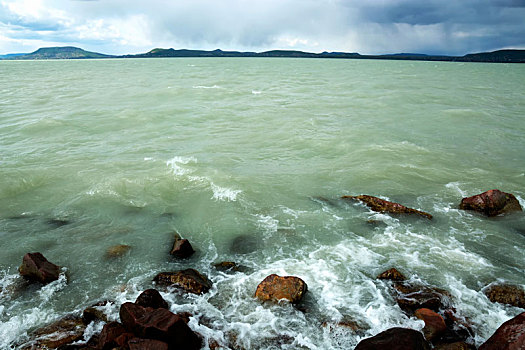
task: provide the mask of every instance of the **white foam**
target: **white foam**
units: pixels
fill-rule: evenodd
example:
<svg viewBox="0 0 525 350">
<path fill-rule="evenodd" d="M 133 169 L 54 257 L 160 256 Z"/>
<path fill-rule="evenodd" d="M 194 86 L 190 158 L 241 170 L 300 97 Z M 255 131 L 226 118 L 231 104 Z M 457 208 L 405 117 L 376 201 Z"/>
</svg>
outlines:
<svg viewBox="0 0 525 350">
<path fill-rule="evenodd" d="M 465 197 L 467 196 L 467 192 L 462 190 L 461 189 L 460 187 L 461 183 L 457 182 L 450 182 L 445 185 L 446 188 L 451 189 L 455 191 L 461 195 L 461 197 Z"/>
<path fill-rule="evenodd" d="M 262 93 L 262 91 L 253 90 L 250 92 L 254 95 L 258 95 Z"/>
<path fill-rule="evenodd" d="M 198 86 L 193 86 L 194 89 L 220 89 L 223 88 L 217 85 L 209 86 L 204 86 L 200 85 Z"/>
<path fill-rule="evenodd" d="M 38 292 L 38 294 L 42 301 L 42 303 L 46 303 L 53 297 L 55 293 L 65 288 L 67 284 L 66 268 L 62 268 L 61 272 L 58 279 L 42 287 Z"/>
<path fill-rule="evenodd" d="M 255 216 L 257 219 L 257 226 L 261 229 L 269 233 L 276 232 L 278 228 L 279 224 L 279 220 L 276 219 L 271 216 L 267 215 L 257 214 Z"/>
<path fill-rule="evenodd" d="M 226 187 L 221 187 L 211 182 L 210 185 L 213 192 L 212 200 L 213 199 L 219 201 L 228 201 L 228 202 L 237 200 L 237 196 L 242 192 L 241 190 L 237 190 Z"/>
<path fill-rule="evenodd" d="M 197 163 L 197 159 L 194 157 L 186 157 L 176 156 L 166 162 L 166 165 L 171 168 L 172 173 L 177 176 L 181 176 L 192 172 L 192 170 L 186 167 L 183 166 L 192 163 Z"/>
</svg>

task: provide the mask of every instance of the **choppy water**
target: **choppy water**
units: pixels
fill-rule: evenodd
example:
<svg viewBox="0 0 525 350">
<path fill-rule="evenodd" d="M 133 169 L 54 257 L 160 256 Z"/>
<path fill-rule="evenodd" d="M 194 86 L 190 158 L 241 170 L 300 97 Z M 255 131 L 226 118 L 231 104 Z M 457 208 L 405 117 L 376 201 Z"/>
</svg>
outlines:
<svg viewBox="0 0 525 350">
<path fill-rule="evenodd" d="M 200 297 L 164 293 L 173 311 L 193 312 L 191 328 L 224 345 L 236 338 L 238 347 L 264 348 L 346 349 L 355 347 L 359 340 L 396 325 L 421 329 L 422 322 L 404 315 L 390 294 L 388 284 L 374 279 L 377 274 L 393 266 L 416 279 L 450 290 L 457 310 L 472 321 L 478 346 L 503 322 L 521 311 L 489 302 L 480 289 L 497 280 L 525 285 L 525 221 L 522 215 L 488 219 L 455 209 L 462 197 L 494 188 L 513 193 L 525 205 L 525 65 L 302 59 L 172 59 L 0 62 L 0 285 L 0 349 L 10 348 L 32 330 L 72 311 L 80 310 L 100 300 L 134 301 L 141 290 L 151 287 L 151 279 L 157 272 L 193 267 L 208 275 L 215 285 L 211 292 Z M 308 312 L 289 306 L 264 306 L 252 297 L 258 283 L 270 273 L 299 276 L 308 283 Z M 17 292 L 17 269 L 25 252 L 41 251 L 49 260 L 67 268 L 70 281 L 60 280 L 43 288 Z M 374 194 L 434 214 L 434 221 L 400 218 L 371 212 L 362 205 L 340 202 L 340 195 Z M 168 256 L 174 230 L 191 241 L 198 254 L 183 262 Z M 251 268 L 247 273 L 223 274 L 209 264 L 230 259 Z M 364 333 L 322 326 L 323 322 L 335 322 L 347 317 L 364 325 Z M 115 261 L 103 258 L 108 247 L 118 244 L 133 246 L 129 254 Z M 231 248 L 238 236 L 243 244 Z M 109 311 L 116 320 L 118 308 Z"/>
</svg>

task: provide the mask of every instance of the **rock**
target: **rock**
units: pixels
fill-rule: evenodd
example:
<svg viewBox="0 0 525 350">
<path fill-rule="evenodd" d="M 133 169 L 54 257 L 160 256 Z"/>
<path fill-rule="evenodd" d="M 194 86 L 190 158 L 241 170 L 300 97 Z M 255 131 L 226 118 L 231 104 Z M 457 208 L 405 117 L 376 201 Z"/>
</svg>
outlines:
<svg viewBox="0 0 525 350">
<path fill-rule="evenodd" d="M 464 342 L 470 338 L 474 337 L 474 333 L 470 324 L 469 320 L 457 314 L 455 308 L 451 308 L 444 311 L 443 315 L 444 315 L 445 324 L 447 325 L 447 329 L 441 337 L 439 341 L 441 343 L 447 343 Z"/>
<path fill-rule="evenodd" d="M 164 300 L 158 291 L 154 289 L 148 289 L 141 293 L 134 303 L 143 307 L 160 308 L 169 309 L 168 303 Z"/>
<path fill-rule="evenodd" d="M 21 349 L 54 349 L 77 341 L 82 339 L 86 326 L 80 317 L 73 315 L 68 315 L 63 318 L 33 332 L 30 336 L 32 339 L 26 346 L 22 346 Z"/>
<path fill-rule="evenodd" d="M 460 209 L 467 210 L 472 210 L 486 215 L 490 217 L 513 212 L 522 211 L 521 205 L 513 194 L 507 193 L 494 189 L 474 196 L 463 198 L 459 206 Z"/>
<path fill-rule="evenodd" d="M 117 343 L 117 339 L 124 334 L 128 333 L 126 329 L 125 329 L 123 325 L 117 322 L 110 322 L 105 324 L 100 334 L 98 344 L 98 348 L 102 350 L 109 350 L 122 345 Z"/>
<path fill-rule="evenodd" d="M 195 251 L 193 250 L 192 246 L 188 240 L 184 239 L 176 238 L 172 249 L 170 252 L 170 254 L 176 257 L 181 259 L 190 257 Z"/>
<path fill-rule="evenodd" d="M 398 293 L 396 300 L 401 309 L 408 313 L 412 313 L 416 310 L 422 308 L 426 308 L 436 312 L 449 306 L 450 302 L 450 293 L 442 289 L 426 286 L 414 285 L 407 283 L 395 283 L 394 287 Z"/>
<path fill-rule="evenodd" d="M 439 344 L 434 347 L 434 350 L 476 350 L 476 347 L 470 344 L 460 341 L 461 342 L 457 342 L 445 344 Z"/>
<path fill-rule="evenodd" d="M 406 277 L 396 269 L 394 268 L 388 269 L 390 270 L 385 271 L 377 276 L 377 279 L 389 280 L 394 281 L 405 281 Z"/>
<path fill-rule="evenodd" d="M 109 301 L 105 300 L 107 301 L 102 301 L 95 304 L 85 309 L 82 316 L 84 321 L 86 324 L 92 321 L 99 320 L 107 323 L 108 321 L 108 316 L 100 309 L 103 307 L 107 305 L 108 304 L 113 304 L 113 302 Z"/>
<path fill-rule="evenodd" d="M 302 279 L 292 276 L 283 276 L 283 277 L 273 274 L 268 276 L 258 285 L 254 296 L 263 301 L 268 301 L 277 302 L 282 299 L 285 299 L 292 303 L 298 303 L 307 291 L 307 285 Z"/>
<path fill-rule="evenodd" d="M 23 261 L 21 266 L 19 267 L 19 271 L 22 276 L 31 280 L 35 280 L 45 284 L 49 283 L 58 279 L 60 271 L 60 267 L 48 261 L 42 254 L 37 252 L 38 253 L 28 253 L 23 257 Z"/>
<path fill-rule="evenodd" d="M 225 261 L 219 263 L 213 264 L 213 267 L 219 271 L 224 272 L 244 272 L 248 270 L 245 266 L 238 265 L 238 264 L 234 262 Z"/>
<path fill-rule="evenodd" d="M 141 338 L 153 339 L 162 341 L 167 343 L 174 348 L 189 349 L 200 349 L 201 342 L 197 335 L 191 330 L 181 317 L 163 308 L 156 309 L 143 307 L 133 303 L 128 302 L 123 304 L 120 309 L 120 317 L 121 321 L 127 330 L 132 332 Z"/>
<path fill-rule="evenodd" d="M 198 294 L 202 294 L 208 291 L 212 286 L 212 282 L 208 278 L 197 271 L 193 269 L 187 269 L 179 271 L 171 272 L 164 272 L 160 273 L 155 277 L 153 281 L 160 285 L 175 286 L 184 290 L 191 293 Z"/>
<path fill-rule="evenodd" d="M 411 329 L 403 328 L 391 328 L 376 335 L 370 338 L 365 339 L 360 342 L 354 350 L 430 350 L 430 345 L 424 338 L 422 333 Z"/>
<path fill-rule="evenodd" d="M 260 245 L 259 241 L 256 236 L 250 235 L 240 235 L 233 239 L 230 246 L 230 252 L 237 254 L 247 254 L 255 251 L 259 249 Z"/>
<path fill-rule="evenodd" d="M 56 228 L 57 228 L 70 224 L 70 221 L 66 219 L 52 218 L 53 219 L 48 219 L 46 222 L 47 224 Z"/>
<path fill-rule="evenodd" d="M 131 246 L 127 245 L 116 245 L 108 248 L 106 252 L 105 257 L 110 259 L 117 258 L 122 256 L 129 252 L 131 250 Z"/>
<path fill-rule="evenodd" d="M 525 291 L 519 286 L 507 284 L 495 284 L 491 285 L 484 290 L 484 294 L 493 302 L 510 305 L 521 308 L 525 308 Z"/>
<path fill-rule="evenodd" d="M 419 215 L 428 219 L 432 219 L 432 215 L 425 212 L 403 206 L 403 205 L 397 203 L 384 200 L 377 197 L 366 195 L 360 195 L 358 196 L 342 196 L 343 199 L 348 199 L 357 200 L 362 202 L 367 205 L 370 209 L 374 211 L 383 213 L 402 214 L 415 214 Z"/>
<path fill-rule="evenodd" d="M 431 310 L 426 308 L 422 308 L 416 310 L 414 314 L 417 318 L 422 320 L 426 323 L 423 329 L 423 334 L 428 341 L 431 341 L 437 338 L 441 335 L 446 331 L 447 327 L 444 320 L 442 316 Z"/>
<path fill-rule="evenodd" d="M 525 311 L 512 319 L 502 324 L 496 331 L 484 344 L 479 347 L 479 350 L 521 350 L 525 349 Z"/>
<path fill-rule="evenodd" d="M 129 350 L 168 350 L 168 344 L 164 342 L 152 339 L 133 338 L 127 343 L 129 347 Z"/>
</svg>

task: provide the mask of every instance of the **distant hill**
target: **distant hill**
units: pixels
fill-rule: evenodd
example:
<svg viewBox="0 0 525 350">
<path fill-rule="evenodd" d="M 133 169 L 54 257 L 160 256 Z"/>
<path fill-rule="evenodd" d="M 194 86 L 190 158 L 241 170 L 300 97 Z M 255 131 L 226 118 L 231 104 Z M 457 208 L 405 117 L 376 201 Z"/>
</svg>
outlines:
<svg viewBox="0 0 525 350">
<path fill-rule="evenodd" d="M 115 56 L 106 55 L 94 52 L 90 52 L 76 47 L 47 47 L 45 48 L 41 48 L 31 53 L 23 55 L 19 55 L 11 58 L 13 59 L 22 60 L 47 59 L 83 59 L 106 58 L 110 58 Z"/>
<path fill-rule="evenodd" d="M 462 57 L 462 61 L 469 62 L 492 62 L 499 63 L 503 62 L 514 63 L 525 63 L 525 50 L 497 50 L 499 51 L 481 53 L 469 54 Z"/>
<path fill-rule="evenodd" d="M 27 55 L 24 53 L 14 53 L 10 54 L 0 55 L 0 59 L 9 59 L 14 58 L 18 56 Z"/>
</svg>

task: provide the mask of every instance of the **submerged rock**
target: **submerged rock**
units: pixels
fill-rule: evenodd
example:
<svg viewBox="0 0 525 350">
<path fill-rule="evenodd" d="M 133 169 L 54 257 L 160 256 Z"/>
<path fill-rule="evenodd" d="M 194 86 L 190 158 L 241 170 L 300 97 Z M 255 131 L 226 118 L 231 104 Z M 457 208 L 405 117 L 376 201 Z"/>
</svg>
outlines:
<svg viewBox="0 0 525 350">
<path fill-rule="evenodd" d="M 236 264 L 238 263 L 227 261 L 226 261 L 218 263 L 212 265 L 217 270 L 223 272 L 244 272 L 248 270 L 248 268 L 244 266 L 240 265 Z"/>
<path fill-rule="evenodd" d="M 57 228 L 70 224 L 70 221 L 66 219 L 52 218 L 53 219 L 48 219 L 46 222 L 47 224 Z"/>
<path fill-rule="evenodd" d="M 247 254 L 255 251 L 259 249 L 260 243 L 257 237 L 250 235 L 240 235 L 233 239 L 230 246 L 230 252 L 237 254 Z"/>
<path fill-rule="evenodd" d="M 83 310 L 83 314 L 82 315 L 83 319 L 86 324 L 92 321 L 99 320 L 104 322 L 108 322 L 108 315 L 101 309 L 105 306 L 109 304 L 113 304 L 113 302 L 106 300 L 97 303 Z"/>
<path fill-rule="evenodd" d="M 397 292 L 396 300 L 401 309 L 410 314 L 421 308 L 426 308 L 435 312 L 446 309 L 449 305 L 451 296 L 447 291 L 439 288 L 420 285 L 416 285 L 404 282 L 406 283 L 395 283 L 394 288 Z"/>
<path fill-rule="evenodd" d="M 169 309 L 168 303 L 166 302 L 157 290 L 153 289 L 148 289 L 141 293 L 134 303 L 143 307 L 160 308 Z"/>
<path fill-rule="evenodd" d="M 195 251 L 190 243 L 187 239 L 182 239 L 176 236 L 175 241 L 172 250 L 171 249 L 170 254 L 176 257 L 181 259 L 190 257 Z"/>
<path fill-rule="evenodd" d="M 22 276 L 31 280 L 39 281 L 44 284 L 52 282 L 58 279 L 60 271 L 60 267 L 50 262 L 40 253 L 36 252 L 37 253 L 28 253 L 23 257 L 23 261 L 21 266 L 19 267 L 19 271 Z"/>
<path fill-rule="evenodd" d="M 174 286 L 183 289 L 184 291 L 196 294 L 202 294 L 208 291 L 212 286 L 212 282 L 205 276 L 199 272 L 193 269 L 188 269 L 184 270 L 171 272 L 164 272 L 160 273 L 154 277 L 153 281 L 160 285 L 170 286 Z"/>
<path fill-rule="evenodd" d="M 360 201 L 367 205 L 370 209 L 374 211 L 383 213 L 402 214 L 415 214 L 419 215 L 428 219 L 432 219 L 432 215 L 425 212 L 410 208 L 397 203 L 381 199 L 380 198 L 368 195 L 361 195 L 357 196 L 342 196 L 343 199 L 347 199 L 356 200 Z"/>
<path fill-rule="evenodd" d="M 493 189 L 474 196 L 463 198 L 459 206 L 460 209 L 465 210 L 472 210 L 486 215 L 490 217 L 522 210 L 520 203 L 513 194 L 503 192 L 497 189 Z"/>
<path fill-rule="evenodd" d="M 391 268 L 391 269 L 385 271 L 377 276 L 377 279 L 387 280 L 396 281 L 405 281 L 406 277 L 395 268 Z"/>
<path fill-rule="evenodd" d="M 415 330 L 404 328 L 391 328 L 376 335 L 370 338 L 365 339 L 360 342 L 354 350 L 430 350 L 431 348 L 429 343 L 424 338 L 422 333 Z"/>
<path fill-rule="evenodd" d="M 484 290 L 484 294 L 493 302 L 510 305 L 521 308 L 525 308 L 525 292 L 522 287 L 514 285 L 506 284 L 495 284 L 491 285 Z"/>
<path fill-rule="evenodd" d="M 484 344 L 479 347 L 479 350 L 520 350 L 525 349 L 525 311 L 512 319 L 502 324 L 496 331 Z"/>
<path fill-rule="evenodd" d="M 301 279 L 294 276 L 283 276 L 283 277 L 273 274 L 268 276 L 258 285 L 254 296 L 263 301 L 268 301 L 277 302 L 280 300 L 284 299 L 292 303 L 298 303 L 307 291 L 307 284 Z"/>
<path fill-rule="evenodd" d="M 131 246 L 127 245 L 116 245 L 108 248 L 106 252 L 106 258 L 112 259 L 113 258 L 117 258 L 122 256 L 129 252 L 131 250 Z"/>
<path fill-rule="evenodd" d="M 77 341 L 82 339 L 86 326 L 83 321 L 82 318 L 74 315 L 68 315 L 63 318 L 56 321 L 48 325 L 38 329 L 31 334 L 32 340 L 20 347 L 20 349 L 26 350 L 33 349 L 54 349 Z"/>
<path fill-rule="evenodd" d="M 426 308 L 416 309 L 414 316 L 422 320 L 426 323 L 423 329 L 423 334 L 428 341 L 432 341 L 441 335 L 446 331 L 447 327 L 444 320 L 442 316 L 431 310 Z"/>
</svg>

